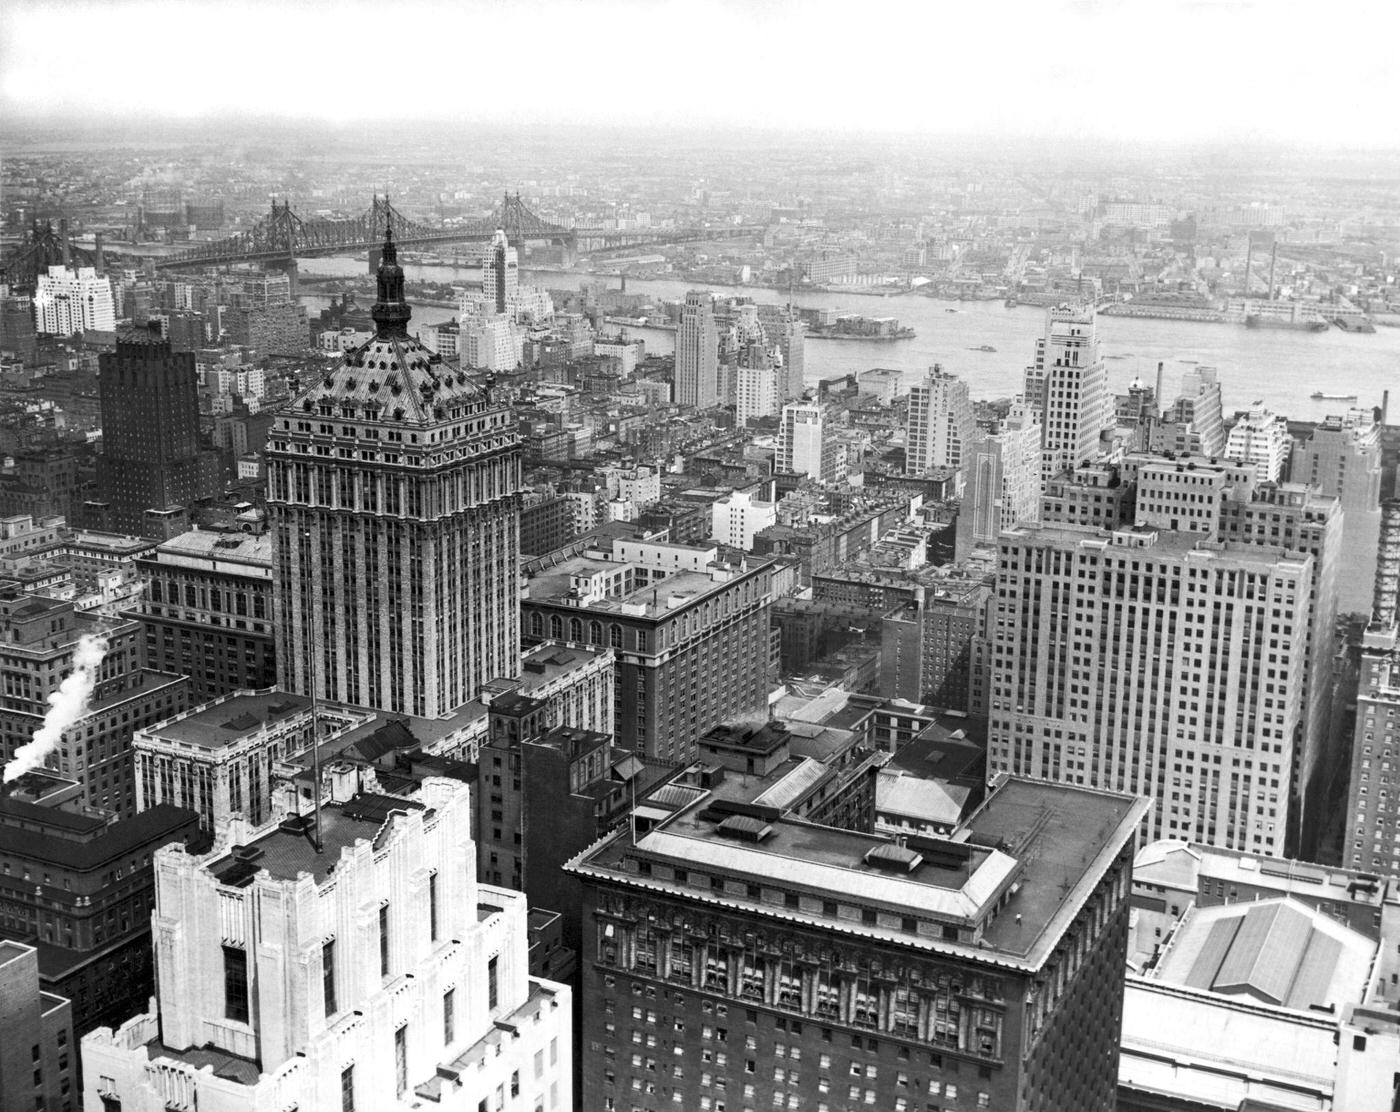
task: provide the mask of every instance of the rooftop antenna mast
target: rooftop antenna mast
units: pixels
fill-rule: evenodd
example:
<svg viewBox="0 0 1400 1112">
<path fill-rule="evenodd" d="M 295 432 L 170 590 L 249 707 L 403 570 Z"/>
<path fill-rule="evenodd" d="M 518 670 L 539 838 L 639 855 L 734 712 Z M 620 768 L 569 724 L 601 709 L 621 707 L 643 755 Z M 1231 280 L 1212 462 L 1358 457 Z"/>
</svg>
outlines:
<svg viewBox="0 0 1400 1112">
<path fill-rule="evenodd" d="M 313 581 L 313 594 L 310 609 L 311 635 L 309 649 L 309 673 L 311 708 L 311 733 L 313 784 L 313 842 L 316 853 L 320 854 L 323 850 L 321 815 L 321 776 L 320 772 L 318 716 L 319 637 L 317 627 L 318 608 L 316 604 L 319 594 L 318 585 Z M 312 532 L 307 528 L 303 533 L 309 549 Z"/>
</svg>

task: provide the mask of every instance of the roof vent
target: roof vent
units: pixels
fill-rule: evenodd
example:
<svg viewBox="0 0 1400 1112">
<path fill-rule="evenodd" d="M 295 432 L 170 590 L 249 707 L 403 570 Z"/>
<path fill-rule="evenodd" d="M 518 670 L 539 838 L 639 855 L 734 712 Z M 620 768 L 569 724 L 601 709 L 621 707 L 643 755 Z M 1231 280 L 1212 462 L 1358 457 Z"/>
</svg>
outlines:
<svg viewBox="0 0 1400 1112">
<path fill-rule="evenodd" d="M 868 866 L 890 872 L 905 873 L 914 871 L 922 862 L 922 855 L 906 846 L 893 843 L 886 843 L 873 848 L 865 854 L 864 861 Z"/>
<path fill-rule="evenodd" d="M 720 835 L 731 839 L 756 843 L 761 842 L 772 833 L 772 826 L 762 819 L 754 816 L 736 814 L 727 817 L 719 823 L 717 830 Z"/>
</svg>

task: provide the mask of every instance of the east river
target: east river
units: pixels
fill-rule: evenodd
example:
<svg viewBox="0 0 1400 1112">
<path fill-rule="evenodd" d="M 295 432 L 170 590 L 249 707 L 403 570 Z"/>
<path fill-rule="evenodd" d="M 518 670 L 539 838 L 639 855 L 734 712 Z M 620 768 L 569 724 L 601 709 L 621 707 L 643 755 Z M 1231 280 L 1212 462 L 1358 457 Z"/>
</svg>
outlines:
<svg viewBox="0 0 1400 1112">
<path fill-rule="evenodd" d="M 1346 403 L 1311 400 L 1311 393 L 1356 394 L 1361 405 L 1380 405 L 1383 390 L 1395 392 L 1391 421 L 1400 410 L 1400 328 L 1379 327 L 1375 334 L 1255 330 L 1238 325 L 1099 316 L 1098 331 L 1113 391 L 1124 392 L 1135 376 L 1152 385 L 1159 360 L 1165 362 L 1164 395 L 1175 397 L 1181 374 L 1199 364 L 1218 368 L 1226 412 L 1260 401 L 1291 418 L 1314 419 L 1340 411 Z M 805 374 L 809 383 L 879 367 L 900 369 L 907 383 L 937 363 L 968 381 L 973 397 L 992 398 L 1012 395 L 1020 391 L 1022 372 L 1044 330 L 1045 309 L 1037 307 L 1006 308 L 1001 302 L 951 302 L 910 294 L 882 297 L 798 291 L 793 300 L 806 307 L 830 307 L 867 316 L 892 316 L 916 331 L 915 339 L 889 342 L 839 341 L 809 338 L 805 346 Z M 478 269 L 409 264 L 403 268 L 410 279 L 465 284 L 480 280 Z M 298 260 L 302 275 L 358 276 L 366 273 L 364 259 L 318 258 Z M 695 284 L 682 281 L 629 279 L 626 290 L 664 300 L 681 299 Z M 649 352 L 665 354 L 674 350 L 673 331 L 630 327 L 627 332 L 645 340 Z M 716 287 L 717 296 L 747 296 L 761 302 L 783 303 L 787 292 L 756 287 Z M 583 275 L 528 271 L 522 279 L 547 288 L 576 288 Z M 414 306 L 414 320 L 431 324 L 457 315 L 450 307 Z M 326 296 L 306 295 L 302 299 L 313 313 L 328 304 Z"/>
</svg>

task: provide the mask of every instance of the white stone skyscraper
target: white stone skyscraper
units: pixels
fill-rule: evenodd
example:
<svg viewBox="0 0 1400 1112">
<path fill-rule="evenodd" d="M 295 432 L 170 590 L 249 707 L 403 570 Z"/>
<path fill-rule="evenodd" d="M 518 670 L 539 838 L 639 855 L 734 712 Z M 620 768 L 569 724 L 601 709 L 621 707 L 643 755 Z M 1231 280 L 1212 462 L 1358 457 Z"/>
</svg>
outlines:
<svg viewBox="0 0 1400 1112">
<path fill-rule="evenodd" d="M 1002 421 L 996 433 L 976 436 L 964 454 L 965 484 L 963 501 L 956 522 L 956 558 L 961 562 L 977 545 L 994 546 L 1001 531 L 1019 524 L 1036 523 L 1040 520 L 1041 429 L 1037 413 L 1019 400 Z"/>
<path fill-rule="evenodd" d="M 967 383 L 956 376 L 944 372 L 940 365 L 933 365 L 924 380 L 911 386 L 906 432 L 906 475 L 923 475 L 938 467 L 963 468 L 965 450 L 971 445 L 976 426 Z"/>
<path fill-rule="evenodd" d="M 824 413 L 820 404 L 813 403 L 789 403 L 782 408 L 775 466 L 779 473 L 801 474 L 818 481 L 837 481 L 844 477 L 838 446 L 825 435 Z"/>
<path fill-rule="evenodd" d="M 114 331 L 116 327 L 113 291 L 109 279 L 98 275 L 93 267 L 84 267 L 72 270 L 62 266 L 50 266 L 46 273 L 39 275 L 33 300 L 35 315 L 35 329 L 38 333 L 66 336 L 89 331 Z"/>
<path fill-rule="evenodd" d="M 677 404 L 702 409 L 712 408 L 720 403 L 718 379 L 719 333 L 715 317 L 714 297 L 710 292 L 693 290 L 687 293 L 677 334 L 675 352 L 675 400 Z"/>
<path fill-rule="evenodd" d="M 1099 350 L 1094 309 L 1066 306 L 1049 309 L 1043 351 L 1038 347 L 1036 362 L 1037 369 L 1043 364 L 1044 387 L 1042 471 L 1042 482 L 1095 457 L 1103 430 L 1113 423 L 1113 398 L 1108 389 L 1106 366 Z M 1027 374 L 1028 390 L 1032 375 Z"/>
<path fill-rule="evenodd" d="M 1286 419 L 1261 405 L 1256 405 L 1238 419 L 1230 430 L 1226 441 L 1225 454 L 1227 459 L 1249 463 L 1255 466 L 1260 481 L 1269 482 L 1277 481 L 1291 453 L 1293 442 L 1288 430 Z"/>
<path fill-rule="evenodd" d="M 520 663 L 517 570 L 521 467 L 515 416 L 483 393 L 467 376 L 409 336 L 401 270 L 391 235 L 386 238 L 373 315 L 377 333 L 283 409 L 270 433 L 267 458 L 279 687 L 305 695 L 314 687 L 321 698 L 433 718 L 472 700 L 487 679 L 515 676 Z"/>
<path fill-rule="evenodd" d="M 500 1108 L 561 1112 L 572 1108 L 570 988 L 528 976 L 528 903 L 523 893 L 478 884 L 469 788 L 451 779 L 428 778 L 417 800 L 363 793 L 322 806 L 318 833 L 294 818 L 252 829 L 239 818 L 227 824 L 210 852 L 196 857 L 176 844 L 155 853 L 156 909 L 151 921 L 158 983 L 157 1009 L 112 1028 L 98 1028 L 82 1041 L 85 1111 L 160 1112 L 201 1109 L 223 1112 L 405 1112 L 418 1107 L 461 1112 Z"/>
<path fill-rule="evenodd" d="M 482 294 L 497 314 L 506 314 L 516 301 L 519 288 L 518 249 L 509 245 L 504 230 L 498 229 L 483 260 L 482 273 Z"/>
</svg>

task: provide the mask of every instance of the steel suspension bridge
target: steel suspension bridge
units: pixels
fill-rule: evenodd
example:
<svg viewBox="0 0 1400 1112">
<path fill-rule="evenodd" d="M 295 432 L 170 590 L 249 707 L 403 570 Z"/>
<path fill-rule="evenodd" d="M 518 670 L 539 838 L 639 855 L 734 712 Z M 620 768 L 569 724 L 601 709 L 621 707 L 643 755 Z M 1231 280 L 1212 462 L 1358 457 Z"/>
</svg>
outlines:
<svg viewBox="0 0 1400 1112">
<path fill-rule="evenodd" d="M 374 196 L 368 209 L 358 216 L 340 220 L 302 218 L 287 201 L 273 201 L 269 212 L 251 227 L 232 236 L 166 255 L 147 257 L 152 266 L 166 270 L 195 269 L 247 262 L 275 262 L 303 257 L 377 251 L 383 241 L 386 226 L 391 225 L 399 247 L 420 247 L 490 241 L 499 228 L 512 244 L 543 242 L 565 246 L 572 255 L 581 248 L 597 252 L 649 244 L 658 245 L 752 236 L 763 232 L 763 226 L 723 224 L 711 227 L 620 229 L 565 226 L 542 219 L 522 202 L 519 194 L 506 193 L 493 211 L 483 218 L 456 224 L 434 225 L 410 219 L 397 210 L 387 197 Z M 34 230 L 3 262 L 11 284 L 32 286 L 35 276 L 62 256 L 90 266 L 91 258 L 69 245 L 50 227 Z"/>
</svg>

